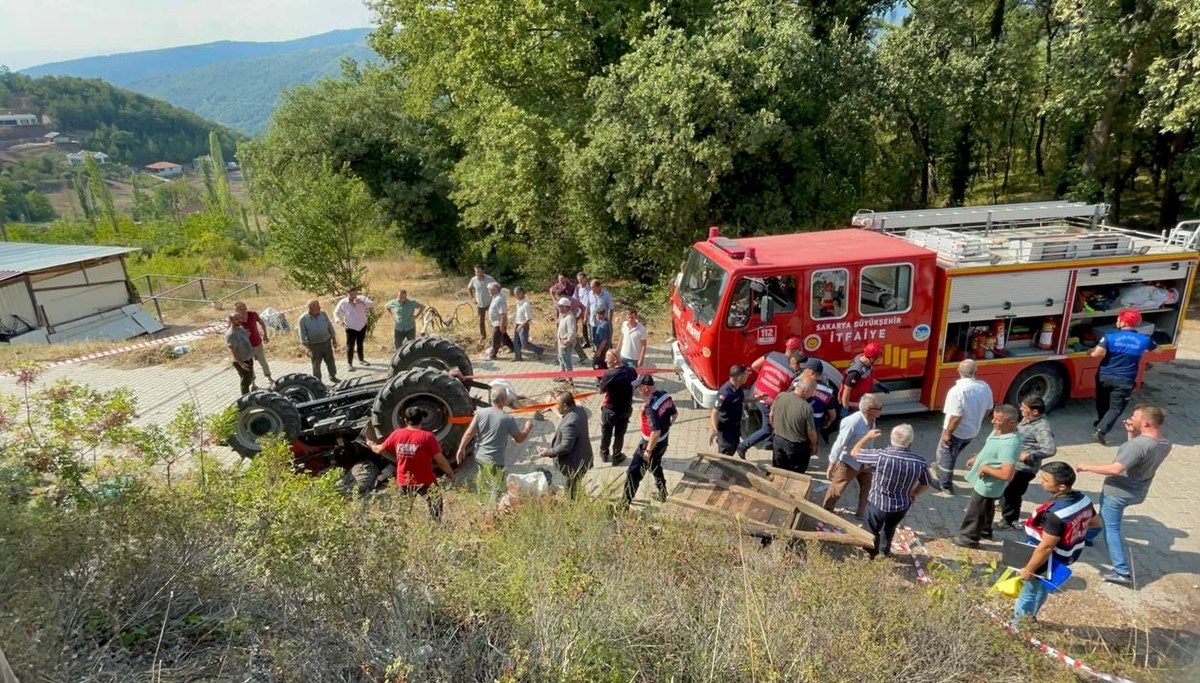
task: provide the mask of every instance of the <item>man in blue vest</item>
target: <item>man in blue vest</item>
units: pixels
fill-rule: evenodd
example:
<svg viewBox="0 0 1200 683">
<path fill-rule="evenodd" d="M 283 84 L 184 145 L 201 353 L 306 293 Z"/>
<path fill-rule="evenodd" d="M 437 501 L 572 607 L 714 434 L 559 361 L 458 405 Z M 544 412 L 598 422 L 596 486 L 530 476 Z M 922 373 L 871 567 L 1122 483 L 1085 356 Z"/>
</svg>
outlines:
<svg viewBox="0 0 1200 683">
<path fill-rule="evenodd" d="M 1116 323 L 1117 331 L 1106 334 L 1092 351 L 1090 356 L 1102 359 L 1097 372 L 1096 385 L 1096 399 L 1097 421 L 1093 423 L 1095 428 L 1094 437 L 1099 444 L 1106 445 L 1106 435 L 1115 426 L 1129 402 L 1136 382 L 1142 357 L 1146 352 L 1157 348 L 1157 344 L 1148 336 L 1139 333 L 1136 329 L 1142 322 L 1142 315 L 1137 310 L 1127 309 L 1120 312 Z"/>
<path fill-rule="evenodd" d="M 1037 614 L 1049 595 L 1050 588 L 1039 576 L 1048 576 L 1048 569 L 1051 564 L 1069 565 L 1076 561 L 1084 550 L 1087 528 L 1101 526 L 1090 497 L 1072 489 L 1077 476 L 1071 466 L 1061 461 L 1052 461 L 1042 466 L 1040 475 L 1042 488 L 1052 498 L 1036 508 L 1034 514 L 1025 521 L 1023 526 L 1028 544 L 1037 546 L 1019 575 L 1025 582 L 1014 609 L 1014 622 L 1023 619 L 1036 620 Z"/>
</svg>

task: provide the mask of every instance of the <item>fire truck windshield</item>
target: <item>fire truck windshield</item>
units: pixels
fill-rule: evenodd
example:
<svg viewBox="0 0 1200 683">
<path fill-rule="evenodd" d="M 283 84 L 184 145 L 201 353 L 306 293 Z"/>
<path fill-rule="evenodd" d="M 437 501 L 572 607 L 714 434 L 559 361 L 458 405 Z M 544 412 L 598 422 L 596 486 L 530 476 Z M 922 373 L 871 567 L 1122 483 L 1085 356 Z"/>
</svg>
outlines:
<svg viewBox="0 0 1200 683">
<path fill-rule="evenodd" d="M 681 299 L 692 312 L 695 321 L 706 326 L 711 325 L 716 315 L 723 294 L 728 282 L 728 274 L 702 253 L 694 250 L 691 254 L 684 270 L 679 292 Z"/>
</svg>

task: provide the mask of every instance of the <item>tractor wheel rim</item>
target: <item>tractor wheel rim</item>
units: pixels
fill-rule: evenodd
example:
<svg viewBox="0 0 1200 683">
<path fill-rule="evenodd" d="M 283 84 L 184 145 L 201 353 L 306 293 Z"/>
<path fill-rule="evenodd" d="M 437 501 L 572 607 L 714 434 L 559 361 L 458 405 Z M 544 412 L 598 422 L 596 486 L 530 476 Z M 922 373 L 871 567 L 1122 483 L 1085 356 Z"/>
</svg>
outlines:
<svg viewBox="0 0 1200 683">
<path fill-rule="evenodd" d="M 283 431 L 283 421 L 275 411 L 259 407 L 255 407 L 242 412 L 239 416 L 236 426 L 236 437 L 240 443 L 253 447 L 260 447 L 259 440 L 278 434 Z"/>
<path fill-rule="evenodd" d="M 452 410 L 446 401 L 435 394 L 425 392 L 410 395 L 393 409 L 392 424 L 396 429 L 404 425 L 403 412 L 410 407 L 420 407 L 426 411 L 428 417 L 419 427 L 431 432 L 440 440 L 445 437 L 454 426 L 449 419 L 452 415 Z"/>
<path fill-rule="evenodd" d="M 285 397 L 296 402 L 306 402 L 316 399 L 312 391 L 302 386 L 291 386 L 283 389 L 280 393 Z"/>
</svg>

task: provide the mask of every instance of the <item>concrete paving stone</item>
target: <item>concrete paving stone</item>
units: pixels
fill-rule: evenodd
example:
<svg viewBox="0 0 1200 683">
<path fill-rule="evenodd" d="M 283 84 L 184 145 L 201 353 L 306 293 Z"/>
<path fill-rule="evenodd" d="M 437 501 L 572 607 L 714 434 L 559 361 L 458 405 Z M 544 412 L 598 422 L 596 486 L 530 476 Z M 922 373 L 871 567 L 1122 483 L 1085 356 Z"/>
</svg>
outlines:
<svg viewBox="0 0 1200 683">
<path fill-rule="evenodd" d="M 1181 573 L 1188 584 L 1200 584 L 1200 514 L 1194 500 L 1200 488 L 1200 470 L 1193 466 L 1200 448 L 1200 412 L 1187 409 L 1200 404 L 1200 334 L 1186 335 L 1177 362 L 1147 369 L 1144 390 L 1134 402 L 1160 402 L 1169 409 L 1166 433 L 1176 446 L 1160 470 L 1146 503 L 1127 509 L 1128 533 L 1139 571 L 1147 577 Z M 141 369 L 118 369 L 94 361 L 47 370 L 38 381 L 44 387 L 59 379 L 69 379 L 103 389 L 129 387 L 139 404 L 139 424 L 166 422 L 181 403 L 194 401 L 206 412 L 215 412 L 234 402 L 239 394 L 237 374 L 225 363 L 202 367 L 164 365 Z M 1110 462 L 1123 435 L 1112 434 L 1111 446 L 1101 446 L 1092 440 L 1093 403 L 1089 400 L 1076 400 L 1049 415 L 1059 447 L 1059 458 L 1071 464 Z M 692 409 L 686 393 L 673 374 L 657 375 L 660 386 L 674 394 L 680 414 L 672 432 L 664 467 L 669 487 L 675 486 L 696 451 L 709 450 L 706 412 Z M 961 462 L 955 479 L 961 495 L 950 497 L 925 495 L 916 503 L 905 521 L 929 540 L 955 533 L 968 498 Z M 554 428 L 553 421 L 539 422 L 527 444 L 509 446 L 509 471 L 518 472 L 554 467 L 536 456 L 536 447 L 548 444 Z M 1168 581 L 1153 581 L 1136 592 L 1104 585 L 1099 590 L 1121 596 L 1122 604 L 1188 605 L 1197 598 L 1194 592 L 1188 596 L 1171 595 Z M 942 420 L 940 413 L 885 417 L 880 420 L 885 431 L 902 421 L 912 425 L 917 436 L 914 448 L 932 459 Z M 544 371 L 555 367 L 553 360 L 514 362 L 502 359 L 497 361 L 474 360 L 477 373 L 484 374 Z M 586 487 L 595 494 L 611 486 L 617 496 L 626 468 L 605 466 L 597 461 Z M 1092 588 L 1097 572 L 1107 569 L 1107 552 L 1102 541 L 1086 552 L 1075 570 Z M 547 380 L 514 380 L 518 392 L 530 396 L 546 396 L 553 384 Z M 271 359 L 274 376 L 310 370 L 307 361 Z M 595 450 L 599 451 L 599 396 L 581 402 L 591 413 L 591 434 Z M 1084 473 L 1076 486 L 1096 499 L 1103 477 Z M 381 358 L 378 365 L 348 373 L 339 361 L 341 378 L 387 373 L 386 359 Z M 824 444 L 810 467 L 810 473 L 822 479 L 828 463 L 828 445 Z M 669 349 L 658 347 L 648 351 L 647 365 L 669 367 Z M 636 414 L 625 440 L 625 452 L 630 455 L 640 439 Z M 1035 484 L 1027 495 L 1023 510 L 1028 515 L 1045 496 Z M 849 486 L 839 505 L 852 508 L 857 498 L 856 484 Z M 0 392 L 18 392 L 11 376 L 0 377 Z M 752 450 L 749 458 L 766 464 L 771 459 L 767 450 Z M 638 499 L 649 499 L 655 488 L 648 482 L 642 485 Z M 577 390 L 594 391 L 595 380 L 577 381 Z M 983 440 L 979 438 L 962 458 L 977 452 Z"/>
</svg>

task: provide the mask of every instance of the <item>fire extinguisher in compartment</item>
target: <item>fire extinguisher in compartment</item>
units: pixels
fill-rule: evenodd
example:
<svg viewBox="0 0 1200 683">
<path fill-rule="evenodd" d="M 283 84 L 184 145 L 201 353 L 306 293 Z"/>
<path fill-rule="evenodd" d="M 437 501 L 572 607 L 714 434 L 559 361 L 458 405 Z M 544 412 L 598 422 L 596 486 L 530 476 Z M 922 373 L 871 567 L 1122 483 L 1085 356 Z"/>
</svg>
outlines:
<svg viewBox="0 0 1200 683">
<path fill-rule="evenodd" d="M 1046 318 L 1043 323 L 1037 342 L 1037 347 L 1046 350 L 1052 350 L 1056 347 L 1058 323 L 1054 318 Z"/>
</svg>

